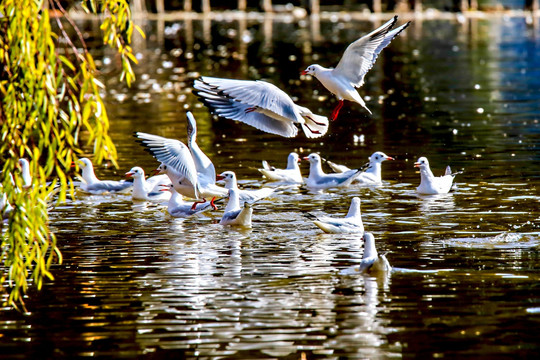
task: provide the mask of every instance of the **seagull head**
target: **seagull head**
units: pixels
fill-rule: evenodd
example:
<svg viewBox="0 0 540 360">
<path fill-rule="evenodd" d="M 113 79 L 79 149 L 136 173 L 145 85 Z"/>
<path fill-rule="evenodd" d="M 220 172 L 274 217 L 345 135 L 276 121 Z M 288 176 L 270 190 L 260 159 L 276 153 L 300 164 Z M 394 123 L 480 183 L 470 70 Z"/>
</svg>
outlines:
<svg viewBox="0 0 540 360">
<path fill-rule="evenodd" d="M 217 176 L 217 180 L 223 180 L 225 183 L 225 187 L 228 188 L 230 187 L 228 186 L 234 186 L 236 183 L 236 176 L 234 172 L 232 171 L 225 171 L 218 175 Z"/>
<path fill-rule="evenodd" d="M 313 164 L 320 163 L 321 161 L 320 155 L 313 153 L 308 156 L 303 158 L 303 159 L 308 161 Z"/>
<path fill-rule="evenodd" d="M 382 152 L 378 151 L 377 151 L 370 156 L 369 159 L 370 162 L 376 162 L 374 163 L 380 162 L 378 163 L 388 160 L 395 160 L 394 158 L 389 156 Z"/>
<path fill-rule="evenodd" d="M 305 70 L 301 72 L 301 75 L 310 75 L 315 76 L 317 66 L 315 65 L 309 65 Z"/>
<path fill-rule="evenodd" d="M 137 178 L 144 177 L 144 171 L 142 168 L 138 167 L 133 167 L 130 171 L 125 174 L 126 177 L 130 177 Z"/>
<path fill-rule="evenodd" d="M 421 157 L 417 160 L 418 161 L 414 163 L 414 167 L 420 168 L 421 170 L 424 169 L 429 168 L 429 163 L 427 158 L 425 157 Z"/>
<path fill-rule="evenodd" d="M 153 170 L 154 174 L 154 175 L 161 174 L 166 174 L 167 170 L 167 165 L 163 163 L 161 163 L 158 167 L 157 169 Z"/>
<path fill-rule="evenodd" d="M 83 170 L 87 168 L 89 169 L 93 169 L 93 165 L 91 161 L 87 158 L 82 158 L 77 161 L 78 164 Z"/>
<path fill-rule="evenodd" d="M 17 165 L 20 169 L 28 169 L 29 167 L 29 163 L 27 159 L 23 158 L 22 158 L 18 160 Z"/>
<path fill-rule="evenodd" d="M 288 159 L 289 159 L 293 162 L 301 162 L 301 160 L 298 154 L 294 152 L 291 152 L 289 155 Z"/>
</svg>

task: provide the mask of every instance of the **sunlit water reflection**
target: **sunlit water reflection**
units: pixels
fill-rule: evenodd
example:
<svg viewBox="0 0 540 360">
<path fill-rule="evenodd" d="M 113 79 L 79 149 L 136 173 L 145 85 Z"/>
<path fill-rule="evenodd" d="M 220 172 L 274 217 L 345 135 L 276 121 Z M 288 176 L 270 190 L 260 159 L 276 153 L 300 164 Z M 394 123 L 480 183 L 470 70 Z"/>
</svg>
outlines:
<svg viewBox="0 0 540 360">
<path fill-rule="evenodd" d="M 192 109 L 198 121 L 200 146 L 215 163 L 217 171 L 235 170 L 243 186 L 256 188 L 267 184 L 257 171 L 262 159 L 283 167 L 289 151 L 318 152 L 328 159 L 354 167 L 363 164 L 376 149 L 398 158 L 383 164 L 383 186 L 355 187 L 315 194 L 302 187 L 287 189 L 254 205 L 253 229 L 224 228 L 218 224 L 221 211 L 186 219 L 171 218 L 162 204 L 133 202 L 129 195 L 89 196 L 82 194 L 51 211 L 51 225 L 57 234 L 65 263 L 54 268 L 55 279 L 28 299 L 28 317 L 4 308 L 0 322 L 0 352 L 6 357 L 62 358 L 85 357 L 162 357 L 285 358 L 309 358 L 476 357 L 530 356 L 537 353 L 540 299 L 539 276 L 539 121 L 540 30 L 521 18 L 494 17 L 487 20 L 447 21 L 416 21 L 382 53 L 361 90 L 374 114 L 371 118 L 359 107 L 348 103 L 326 137 L 316 140 L 279 138 L 227 120 L 213 119 L 190 92 L 191 80 L 200 74 L 242 78 L 266 78 L 286 90 L 301 104 L 328 115 L 336 101 L 314 80 L 299 80 L 299 72 L 313 61 L 335 65 L 345 45 L 377 24 L 365 21 L 282 22 L 277 20 L 221 21 L 199 20 L 142 24 L 150 36 L 148 42 L 136 44 L 141 61 L 137 83 L 130 91 L 117 84 L 115 63 L 108 52 L 99 55 L 108 87 L 106 95 L 121 169 L 97 167 L 100 178 L 119 178 L 135 164 L 150 170 L 158 164 L 131 138 L 132 131 L 143 131 L 185 140 L 185 109 Z M 325 235 L 304 216 L 305 212 L 345 215 L 352 197 L 360 196 L 365 229 L 374 233 L 379 252 L 385 252 L 395 271 L 380 278 L 340 272 L 358 265 L 362 257 L 362 241 L 358 235 Z M 414 191 L 420 180 L 412 165 L 420 155 L 428 157 L 437 176 L 448 166 L 465 172 L 457 176 L 455 189 L 448 195 L 420 196 Z M 303 175 L 307 176 L 308 166 L 302 162 Z"/>
</svg>

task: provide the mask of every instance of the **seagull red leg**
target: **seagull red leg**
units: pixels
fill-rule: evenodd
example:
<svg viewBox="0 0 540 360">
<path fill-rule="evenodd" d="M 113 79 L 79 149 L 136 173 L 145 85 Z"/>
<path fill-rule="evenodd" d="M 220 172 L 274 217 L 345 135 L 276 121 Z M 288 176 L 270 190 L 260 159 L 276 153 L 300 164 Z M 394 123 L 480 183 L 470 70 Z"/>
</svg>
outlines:
<svg viewBox="0 0 540 360">
<path fill-rule="evenodd" d="M 339 100 L 337 105 L 334 109 L 331 115 L 331 120 L 334 121 L 337 119 L 339 112 L 343 106 L 344 104 L 344 100 Z"/>
<path fill-rule="evenodd" d="M 210 205 L 212 206 L 214 210 L 218 210 L 218 208 L 214 203 L 214 202 L 216 198 L 217 197 L 213 197 L 211 201 L 210 200 Z"/>
<path fill-rule="evenodd" d="M 192 206 L 191 209 L 191 210 L 195 210 L 198 203 L 199 204 L 206 202 L 206 199 L 204 198 L 203 197 L 202 201 L 195 201 Z"/>
</svg>

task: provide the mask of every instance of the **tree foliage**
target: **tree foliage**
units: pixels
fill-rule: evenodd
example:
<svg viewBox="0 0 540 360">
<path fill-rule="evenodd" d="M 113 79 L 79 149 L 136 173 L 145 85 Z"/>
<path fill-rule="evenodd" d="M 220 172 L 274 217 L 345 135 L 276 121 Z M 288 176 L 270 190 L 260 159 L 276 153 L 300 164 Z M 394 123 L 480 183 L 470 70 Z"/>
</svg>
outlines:
<svg viewBox="0 0 540 360">
<path fill-rule="evenodd" d="M 53 194 L 57 194 L 57 201 L 64 201 L 68 192 L 73 191 L 71 165 L 82 153 L 82 146 L 92 146 L 95 163 L 107 159 L 115 163 L 116 149 L 109 135 L 109 120 L 99 91 L 102 85 L 97 78 L 98 71 L 79 31 L 70 19 L 58 0 L 0 0 L 0 162 L 2 166 L 0 193 L 6 205 L 0 208 L 8 220 L 1 233 L 0 261 L 3 267 L 0 273 L 0 284 L 6 293 L 5 302 L 12 306 L 25 305 L 22 296 L 32 281 L 40 289 L 44 278 L 54 279 L 49 268 L 54 263 L 61 263 L 62 257 L 56 238 L 49 228 L 47 211 Z M 134 79 L 131 63 L 137 63 L 129 45 L 134 28 L 127 0 L 88 0 L 83 7 L 90 11 L 100 11 L 102 18 L 103 42 L 117 49 L 122 62 L 122 76 L 129 86 Z M 16 166 L 22 157 L 29 160 L 33 183 L 25 188 L 21 172 Z M 71 38 L 66 30 L 69 26 L 77 35 Z M 52 30 L 51 21 L 57 22 L 57 31 Z"/>
</svg>

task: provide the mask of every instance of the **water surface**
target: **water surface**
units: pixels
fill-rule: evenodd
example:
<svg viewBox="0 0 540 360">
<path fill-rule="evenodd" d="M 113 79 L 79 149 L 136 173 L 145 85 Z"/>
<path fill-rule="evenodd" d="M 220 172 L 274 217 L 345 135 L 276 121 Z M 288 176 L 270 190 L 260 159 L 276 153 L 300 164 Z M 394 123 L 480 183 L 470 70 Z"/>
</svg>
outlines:
<svg viewBox="0 0 540 360">
<path fill-rule="evenodd" d="M 213 118 L 191 92 L 191 81 L 201 75 L 272 81 L 314 112 L 329 115 L 336 101 L 315 79 L 301 79 L 300 71 L 313 62 L 334 66 L 347 44 L 380 23 L 334 18 L 318 22 L 291 18 L 213 19 L 140 23 L 150 37 L 134 45 L 140 59 L 137 82 L 131 90 L 118 83 L 117 63 L 112 52 L 95 49 L 107 87 L 106 98 L 119 155 L 119 170 L 104 166 L 97 169 L 98 177 L 116 179 L 137 164 L 148 172 L 159 164 L 132 139 L 132 131 L 148 132 L 182 140 L 186 139 L 185 110 L 192 110 L 198 121 L 200 146 L 214 162 L 218 172 L 234 169 L 245 188 L 267 185 L 257 170 L 262 159 L 284 167 L 288 152 L 316 153 L 354 168 L 366 162 L 367 157 L 379 149 L 397 160 L 384 163 L 382 187 L 353 187 L 314 195 L 303 188 L 287 190 L 254 205 L 253 229 L 229 229 L 218 225 L 221 212 L 184 220 L 171 218 L 160 204 L 133 203 L 127 195 L 88 196 L 83 194 L 51 211 L 51 224 L 58 237 L 65 261 L 52 269 L 56 279 L 27 299 L 27 316 L 3 308 L 0 317 L 0 352 L 4 358 L 88 358 L 92 357 L 305 359 L 326 358 L 483 358 L 532 357 L 539 352 L 540 293 L 539 280 L 540 169 L 540 32 L 537 19 L 498 16 L 482 19 L 416 21 L 382 53 L 360 90 L 373 114 L 346 102 L 338 121 L 331 123 L 329 133 L 321 139 L 284 139 L 229 120 Z M 342 274 L 360 261 L 363 250 L 359 235 L 324 235 L 302 213 L 345 215 L 353 195 L 362 198 L 363 222 L 395 269 L 389 276 L 375 277 Z M 420 179 L 412 164 L 420 156 L 428 157 L 437 176 L 448 166 L 464 172 L 456 178 L 456 187 L 449 195 L 419 196 L 415 191 Z M 82 24 L 91 35 L 95 23 Z M 307 177 L 308 165 L 304 162 L 301 169 Z"/>
</svg>

